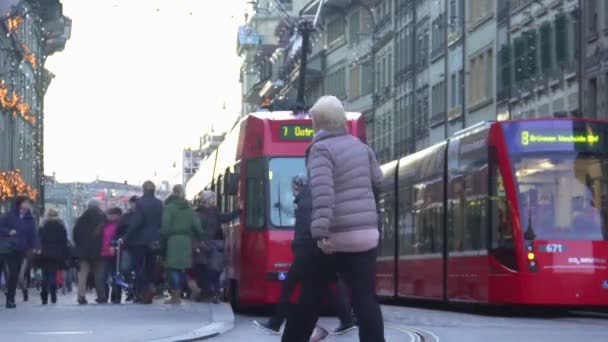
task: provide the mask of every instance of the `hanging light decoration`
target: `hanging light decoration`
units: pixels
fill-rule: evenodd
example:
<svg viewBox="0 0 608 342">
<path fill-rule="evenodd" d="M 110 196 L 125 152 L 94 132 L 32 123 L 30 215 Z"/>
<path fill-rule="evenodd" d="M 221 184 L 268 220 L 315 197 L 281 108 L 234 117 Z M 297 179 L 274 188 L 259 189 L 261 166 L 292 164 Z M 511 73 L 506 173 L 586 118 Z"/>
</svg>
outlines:
<svg viewBox="0 0 608 342">
<path fill-rule="evenodd" d="M 9 31 L 13 32 L 17 31 L 19 27 L 22 23 L 23 22 L 23 18 L 18 16 L 16 17 L 8 18 L 7 23 Z"/>
<path fill-rule="evenodd" d="M 26 196 L 33 200 L 36 200 L 38 196 L 38 191 L 26 183 L 21 176 L 21 172 L 18 168 L 16 170 L 4 172 L 0 172 L 0 201 L 4 201 L 12 197 L 17 196 Z"/>
<path fill-rule="evenodd" d="M 36 119 L 35 115 L 31 111 L 29 106 L 15 91 L 9 98 L 9 93 L 8 89 L 5 85 L 4 81 L 0 81 L 0 105 L 7 110 L 13 112 L 13 116 L 17 117 L 18 115 L 22 117 L 25 121 L 29 122 L 32 126 L 36 125 Z"/>
<path fill-rule="evenodd" d="M 31 51 L 27 45 L 23 44 L 22 43 L 22 47 L 24 51 L 24 59 L 28 61 L 36 71 L 37 68 L 37 61 L 36 57 Z"/>
</svg>

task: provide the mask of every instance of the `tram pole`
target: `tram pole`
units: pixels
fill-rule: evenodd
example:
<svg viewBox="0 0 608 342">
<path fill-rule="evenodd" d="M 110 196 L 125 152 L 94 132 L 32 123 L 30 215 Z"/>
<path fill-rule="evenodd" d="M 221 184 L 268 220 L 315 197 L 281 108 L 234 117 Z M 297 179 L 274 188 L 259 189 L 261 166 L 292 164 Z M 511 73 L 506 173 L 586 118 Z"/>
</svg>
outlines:
<svg viewBox="0 0 608 342">
<path fill-rule="evenodd" d="M 310 38 L 310 34 L 314 29 L 313 23 L 307 19 L 302 19 L 298 25 L 298 29 L 301 33 L 302 43 L 300 59 L 300 64 L 298 84 L 297 100 L 299 104 L 303 105 L 305 102 L 305 90 L 306 74 L 307 62 L 308 50 Z"/>
<path fill-rule="evenodd" d="M 297 94 L 297 101 L 300 106 L 305 106 L 305 97 L 306 75 L 308 51 L 310 43 L 310 35 L 315 29 L 323 7 L 325 0 L 319 0 L 319 2 L 317 10 L 313 20 L 301 17 L 298 23 L 298 30 L 301 34 L 302 42 L 300 60 L 300 64 Z"/>
</svg>

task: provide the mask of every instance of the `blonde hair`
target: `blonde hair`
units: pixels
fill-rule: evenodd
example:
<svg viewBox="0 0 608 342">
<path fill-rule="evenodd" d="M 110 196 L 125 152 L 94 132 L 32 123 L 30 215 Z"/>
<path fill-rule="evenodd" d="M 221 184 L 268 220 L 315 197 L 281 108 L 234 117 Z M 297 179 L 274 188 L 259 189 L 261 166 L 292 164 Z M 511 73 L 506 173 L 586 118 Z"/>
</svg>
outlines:
<svg viewBox="0 0 608 342">
<path fill-rule="evenodd" d="M 344 108 L 340 100 L 334 96 L 323 96 L 314 104 L 310 111 L 314 125 L 317 130 L 324 129 L 336 129 L 343 128 L 347 120 Z"/>
</svg>

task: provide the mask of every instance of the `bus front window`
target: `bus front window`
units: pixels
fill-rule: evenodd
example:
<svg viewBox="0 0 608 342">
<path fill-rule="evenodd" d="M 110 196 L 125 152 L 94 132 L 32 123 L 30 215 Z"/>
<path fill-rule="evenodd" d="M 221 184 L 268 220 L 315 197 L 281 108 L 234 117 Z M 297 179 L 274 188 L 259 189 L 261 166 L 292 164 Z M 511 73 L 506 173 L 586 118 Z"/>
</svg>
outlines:
<svg viewBox="0 0 608 342">
<path fill-rule="evenodd" d="M 527 240 L 603 240 L 607 239 L 608 226 L 607 207 L 606 199 L 608 194 L 608 159 L 604 156 L 591 154 L 573 153 L 556 153 L 537 157 L 533 155 L 525 155 L 514 158 L 514 163 L 519 193 L 519 202 L 522 228 Z"/>
<path fill-rule="evenodd" d="M 272 158 L 269 163 L 270 202 L 271 213 L 270 217 L 272 226 L 280 228 L 290 228 L 294 226 L 295 222 L 295 216 L 294 199 L 292 189 L 292 177 L 306 173 L 305 163 L 304 158 L 298 157 L 286 157 L 284 158 Z"/>
</svg>

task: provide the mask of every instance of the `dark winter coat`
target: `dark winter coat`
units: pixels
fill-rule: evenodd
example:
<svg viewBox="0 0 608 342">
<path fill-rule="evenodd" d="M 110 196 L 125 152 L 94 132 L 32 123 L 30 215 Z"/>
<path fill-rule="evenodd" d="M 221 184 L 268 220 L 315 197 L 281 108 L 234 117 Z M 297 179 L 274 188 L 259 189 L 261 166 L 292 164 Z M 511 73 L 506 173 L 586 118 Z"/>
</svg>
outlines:
<svg viewBox="0 0 608 342">
<path fill-rule="evenodd" d="M 144 194 L 137 202 L 134 216 L 129 225 L 129 228 L 124 238 L 124 240 L 127 246 L 139 246 L 152 247 L 160 242 L 160 232 L 162 224 L 163 207 L 163 203 L 152 194 Z"/>
<path fill-rule="evenodd" d="M 383 179 L 382 172 L 374 154 L 370 148 L 358 139 L 349 134 L 344 129 L 334 131 L 319 131 L 307 152 L 307 166 L 309 174 L 313 205 L 312 214 L 311 231 L 314 239 L 327 238 L 333 243 L 336 252 L 362 252 L 377 247 L 379 237 L 378 226 L 378 217 L 374 193 L 374 189 L 379 187 Z"/>
<path fill-rule="evenodd" d="M 203 233 L 198 216 L 190 206 L 186 200 L 178 197 L 170 196 L 167 200 L 164 214 L 163 215 L 163 222 L 161 230 L 161 234 L 166 246 L 166 252 L 165 267 L 171 269 L 184 270 L 192 267 L 192 253 L 193 239 L 197 240 L 201 238 Z"/>
<path fill-rule="evenodd" d="M 52 219 L 45 222 L 38 232 L 41 245 L 41 257 L 44 259 L 50 259 L 60 261 L 65 261 L 69 256 L 69 252 L 67 232 L 64 222 L 59 219 Z"/>
<path fill-rule="evenodd" d="M 204 240 L 224 240 L 224 234 L 221 225 L 232 221 L 239 217 L 240 210 L 235 210 L 234 212 L 227 214 L 220 213 L 219 209 L 215 207 L 210 208 L 202 206 L 197 209 L 198 214 L 202 224 L 205 229 L 204 236 Z"/>
<path fill-rule="evenodd" d="M 293 250 L 300 248 L 307 248 L 315 245 L 315 240 L 313 240 L 310 228 L 311 223 L 312 205 L 312 195 L 309 186 L 305 186 L 298 195 L 294 198 L 295 218 L 295 226 L 294 239 L 292 243 Z"/>
<path fill-rule="evenodd" d="M 124 214 L 122 216 L 118 225 L 118 226 L 114 240 L 118 240 L 119 239 L 124 238 L 135 215 L 135 213 L 133 210 L 129 210 Z"/>
<path fill-rule="evenodd" d="M 103 228 L 106 222 L 106 217 L 103 211 L 98 208 L 89 208 L 78 218 L 74 227 L 73 235 L 74 245 L 74 256 L 80 258 L 100 258 L 101 254 L 102 236 Z"/>
<path fill-rule="evenodd" d="M 16 234 L 14 237 L 16 244 L 16 250 L 22 253 L 31 250 L 40 248 L 40 244 L 38 238 L 36 230 L 36 223 L 33 215 L 29 212 L 22 217 L 18 209 L 15 209 L 8 213 L 0 219 L 0 238 L 9 238 L 10 230 L 16 230 Z"/>
</svg>

